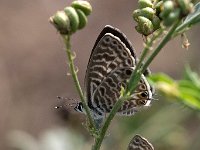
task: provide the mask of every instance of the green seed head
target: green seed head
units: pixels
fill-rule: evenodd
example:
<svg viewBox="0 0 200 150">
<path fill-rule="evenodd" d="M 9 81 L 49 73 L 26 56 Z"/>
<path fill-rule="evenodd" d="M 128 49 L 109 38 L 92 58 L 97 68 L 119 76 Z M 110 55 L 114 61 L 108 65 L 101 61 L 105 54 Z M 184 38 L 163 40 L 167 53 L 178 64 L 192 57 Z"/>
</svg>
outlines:
<svg viewBox="0 0 200 150">
<path fill-rule="evenodd" d="M 141 9 L 141 15 L 139 15 L 147 18 L 151 20 L 152 20 L 155 13 L 155 12 L 152 8 L 148 7 Z"/>
<path fill-rule="evenodd" d="M 163 3 L 163 7 L 162 9 L 161 7 L 162 11 L 160 15 L 160 17 L 164 19 L 166 17 L 170 14 L 170 11 L 171 13 L 174 9 L 174 4 L 175 6 L 174 2 L 170 1 L 172 0 L 168 0 Z"/>
<path fill-rule="evenodd" d="M 139 7 L 140 9 L 148 7 L 152 8 L 153 6 L 153 4 L 151 0 L 140 0 L 138 1 Z"/>
<path fill-rule="evenodd" d="M 79 9 L 75 10 L 77 11 L 79 18 L 79 24 L 78 29 L 81 29 L 85 27 L 88 21 L 87 17 L 83 11 Z"/>
<path fill-rule="evenodd" d="M 92 11 L 92 7 L 89 2 L 82 0 L 83 1 L 78 0 L 77 1 L 73 1 L 71 5 L 73 7 L 76 9 L 79 9 L 83 11 L 86 16 L 90 15 L 90 14 Z"/>
<path fill-rule="evenodd" d="M 175 10 L 168 15 L 168 17 L 163 20 L 164 25 L 167 26 L 171 26 L 178 18 L 179 20 L 180 14 L 180 10 L 181 9 L 177 8 Z"/>
<path fill-rule="evenodd" d="M 159 16 L 158 18 L 155 14 L 152 20 L 152 22 L 154 29 L 154 31 L 160 28 L 160 21 Z"/>
<path fill-rule="evenodd" d="M 179 7 L 180 5 L 182 15 L 185 16 L 191 12 L 193 7 L 193 4 L 189 1 L 191 0 L 177 0 L 178 2 Z"/>
<path fill-rule="evenodd" d="M 158 2 L 155 6 L 156 14 L 157 15 L 159 15 L 160 14 L 163 3 L 163 1 Z"/>
<path fill-rule="evenodd" d="M 64 11 L 68 17 L 70 21 L 70 30 L 72 33 L 76 32 L 77 28 L 78 30 L 79 22 L 79 17 L 76 11 L 73 7 L 68 7 L 64 8 Z"/>
<path fill-rule="evenodd" d="M 140 16 L 138 18 L 138 25 L 139 27 L 137 28 L 140 28 L 142 32 L 142 34 L 147 36 L 153 32 L 154 30 L 154 28 L 152 22 L 148 19 L 144 17 Z"/>
<path fill-rule="evenodd" d="M 58 11 L 54 16 L 50 17 L 50 23 L 52 23 L 61 34 L 68 34 L 70 30 L 70 22 L 68 17 L 65 13 L 64 11 Z"/>
<path fill-rule="evenodd" d="M 142 29 L 141 30 L 140 26 L 135 26 L 135 28 L 138 33 L 143 34 Z"/>
<path fill-rule="evenodd" d="M 135 21 L 138 22 L 138 18 L 141 14 L 141 9 L 137 9 L 133 11 L 132 16 Z"/>
</svg>

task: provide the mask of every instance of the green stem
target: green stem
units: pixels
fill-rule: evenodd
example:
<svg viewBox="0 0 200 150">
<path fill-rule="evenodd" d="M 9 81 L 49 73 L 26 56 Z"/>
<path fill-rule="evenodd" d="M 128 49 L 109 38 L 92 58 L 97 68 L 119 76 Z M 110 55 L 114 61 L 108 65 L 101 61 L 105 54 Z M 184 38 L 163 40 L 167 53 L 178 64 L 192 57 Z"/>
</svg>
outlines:
<svg viewBox="0 0 200 150">
<path fill-rule="evenodd" d="M 167 42 L 171 40 L 171 38 L 180 22 L 178 19 L 176 22 L 172 27 L 169 32 L 168 32 L 160 43 L 154 51 L 147 60 L 144 64 L 141 71 L 142 73 L 146 70 L 149 65 L 161 50 L 166 44 Z"/>
<path fill-rule="evenodd" d="M 96 126 L 95 128 L 94 120 L 92 118 L 88 105 L 87 106 L 86 101 L 83 93 L 78 79 L 76 69 L 75 71 L 74 61 L 73 61 L 74 59 L 72 55 L 71 48 L 70 40 L 70 36 L 66 35 L 62 35 L 66 48 L 66 51 L 69 63 L 70 71 L 75 84 L 77 90 L 80 97 L 82 103 L 85 110 L 90 124 L 92 128 L 96 131 Z"/>
<path fill-rule="evenodd" d="M 135 78 L 138 78 L 135 76 L 139 76 L 137 75 L 140 71 L 139 70 L 141 67 L 144 60 L 148 54 L 153 44 L 158 37 L 159 39 L 159 36 L 163 33 L 164 29 L 162 26 L 161 29 L 158 30 L 153 36 L 153 37 L 147 39 L 147 43 L 145 43 L 145 48 L 143 50 L 138 63 L 137 64 L 135 69 L 133 73 L 130 78 L 129 83 L 124 95 L 128 94 L 129 93 L 133 93 L 131 92 L 135 90 L 132 90 L 136 88 L 132 86 L 134 85 L 133 84 L 135 80 Z"/>
<path fill-rule="evenodd" d="M 133 76 L 134 79 L 132 83 L 131 87 L 133 91 L 135 90 L 140 79 L 142 72 L 144 72 L 147 68 L 150 63 L 151 63 L 154 58 L 160 51 L 164 46 L 171 38 L 171 36 L 174 32 L 179 23 L 179 21 L 177 21 L 165 37 L 152 54 L 147 60 L 143 67 L 142 66 L 142 70 L 134 71 L 135 72 L 135 76 Z M 115 104 L 112 109 L 103 126 L 100 131 L 99 136 L 95 139 L 95 143 L 93 147 L 92 146 L 92 150 L 99 150 L 106 133 L 107 130 L 112 120 L 119 109 L 122 105 L 124 101 L 128 98 L 125 94 L 123 97 L 119 98 L 119 99 Z M 145 57 L 142 55 L 146 55 L 148 50 L 149 50 L 148 46 L 145 48 L 141 57 L 142 58 L 144 59 Z M 139 60 L 141 61 L 140 65 L 142 65 L 142 61 L 144 60 Z"/>
<path fill-rule="evenodd" d="M 187 25 L 189 24 L 183 24 L 185 23 L 182 24 L 176 28 L 176 29 L 173 35 L 172 36 L 173 38 L 176 37 L 181 34 L 185 33 L 186 31 L 190 29 L 191 28 Z"/>
<path fill-rule="evenodd" d="M 118 101 L 117 101 L 113 107 L 113 109 L 111 111 L 104 124 L 100 131 L 99 136 L 95 139 L 95 143 L 92 148 L 92 150 L 99 150 L 103 140 L 105 136 L 107 130 L 112 120 L 119 109 L 123 103 L 125 99 L 126 100 L 127 98 L 125 97 L 120 98 Z"/>
<path fill-rule="evenodd" d="M 197 24 L 199 22 L 194 21 L 197 20 L 200 16 L 200 15 L 194 15 L 194 16 L 189 18 L 188 20 L 186 16 L 186 21 L 183 21 L 176 29 L 173 35 L 171 36 L 175 37 L 185 32 L 190 29 L 193 25 Z"/>
</svg>

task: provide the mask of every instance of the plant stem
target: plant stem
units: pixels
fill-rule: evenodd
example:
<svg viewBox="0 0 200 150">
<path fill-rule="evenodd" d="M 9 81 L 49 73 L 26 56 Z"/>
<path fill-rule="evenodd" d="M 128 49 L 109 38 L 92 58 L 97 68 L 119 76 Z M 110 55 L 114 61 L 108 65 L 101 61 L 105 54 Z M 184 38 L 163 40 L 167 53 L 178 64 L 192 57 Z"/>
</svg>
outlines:
<svg viewBox="0 0 200 150">
<path fill-rule="evenodd" d="M 144 64 L 141 71 L 142 73 L 146 70 L 149 65 L 161 50 L 166 44 L 167 42 L 171 40 L 171 38 L 180 22 L 181 21 L 177 20 L 169 31 L 165 36 L 163 39 L 154 51 L 149 57 L 145 63 Z"/>
<path fill-rule="evenodd" d="M 174 32 L 179 23 L 179 21 L 177 21 L 173 26 L 168 33 L 161 42 L 158 46 L 153 52 L 147 60 L 145 64 L 143 66 L 141 70 L 140 71 L 138 66 L 138 70 L 135 70 L 134 72 L 133 79 L 131 85 L 131 89 L 133 92 L 136 88 L 142 74 L 144 72 L 155 57 L 169 40 L 171 39 L 171 36 Z M 106 133 L 107 130 L 112 120 L 119 109 L 122 105 L 125 100 L 127 100 L 128 96 L 129 95 L 123 95 L 123 97 L 119 98 L 119 99 L 115 104 L 112 109 L 103 126 L 100 131 L 99 136 L 95 139 L 95 143 L 93 147 L 92 146 L 92 150 L 99 150 Z M 148 52 L 149 48 L 150 47 L 146 46 L 143 51 L 141 58 L 144 59 Z M 144 60 L 140 60 L 140 65 L 142 65 L 142 61 Z M 151 44 L 153 43 L 148 43 Z"/>
<path fill-rule="evenodd" d="M 78 79 L 76 70 L 75 69 L 74 63 L 74 59 L 72 55 L 71 48 L 70 39 L 70 35 L 62 35 L 66 48 L 66 53 L 68 58 L 70 70 L 71 74 L 75 84 L 75 86 L 77 90 L 80 97 L 82 103 L 85 110 L 90 124 L 92 128 L 96 131 L 96 126 L 95 128 L 94 120 L 92 118 L 88 105 L 87 106 L 86 101 L 83 93 Z"/>
<path fill-rule="evenodd" d="M 92 150 L 99 150 L 103 140 L 105 136 L 107 130 L 111 122 L 118 110 L 120 108 L 124 101 L 124 100 L 128 99 L 125 97 L 120 98 L 118 101 L 117 101 L 113 107 L 113 110 L 112 108 L 111 112 L 107 118 L 103 126 L 100 131 L 99 136 L 95 139 L 95 143 L 92 148 Z"/>
<path fill-rule="evenodd" d="M 171 36 L 175 37 L 185 32 L 191 28 L 193 26 L 199 22 L 195 22 L 196 19 L 197 21 L 198 17 L 200 17 L 199 15 L 194 15 L 194 16 L 188 18 L 187 16 L 186 19 L 186 20 L 177 27 L 173 35 Z M 191 14 L 187 15 L 189 16 L 190 15 L 191 16 Z"/>
<path fill-rule="evenodd" d="M 153 37 L 149 39 L 148 37 L 147 42 L 146 44 L 145 42 L 145 48 L 143 50 L 138 63 L 137 62 L 136 67 L 130 78 L 128 85 L 128 87 L 127 87 L 124 95 L 129 94 L 127 93 L 132 93 L 134 88 L 136 88 L 132 86 L 134 81 L 136 77 L 139 70 L 140 69 L 145 58 L 149 52 L 152 46 L 153 42 L 155 42 L 156 39 L 162 34 L 164 30 L 162 26 Z"/>
</svg>

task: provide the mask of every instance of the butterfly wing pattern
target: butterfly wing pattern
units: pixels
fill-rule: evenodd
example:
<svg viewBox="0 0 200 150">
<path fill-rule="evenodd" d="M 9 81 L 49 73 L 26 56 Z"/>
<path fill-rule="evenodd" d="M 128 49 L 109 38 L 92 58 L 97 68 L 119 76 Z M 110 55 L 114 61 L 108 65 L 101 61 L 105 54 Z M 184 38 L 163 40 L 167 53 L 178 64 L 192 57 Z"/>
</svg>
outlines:
<svg viewBox="0 0 200 150">
<path fill-rule="evenodd" d="M 128 146 L 127 150 L 154 150 L 154 149 L 153 145 L 149 142 L 148 141 L 148 140 L 143 137 L 139 135 L 135 135 L 130 142 Z"/>
<path fill-rule="evenodd" d="M 126 37 L 120 30 L 107 24 L 98 37 L 91 53 L 85 77 L 85 82 L 86 96 L 88 105 L 93 113 L 94 118 L 104 118 L 105 114 L 110 112 L 113 106 L 120 97 L 120 92 L 122 88 L 126 88 L 127 82 L 135 68 L 137 62 L 135 53 L 133 48 L 131 44 Z M 142 75 L 141 79 L 136 89 L 132 94 L 130 99 L 124 102 L 124 103 L 117 113 L 120 115 L 133 115 L 140 107 L 149 105 L 152 98 L 152 89 L 146 79 L 144 75 Z"/>
</svg>

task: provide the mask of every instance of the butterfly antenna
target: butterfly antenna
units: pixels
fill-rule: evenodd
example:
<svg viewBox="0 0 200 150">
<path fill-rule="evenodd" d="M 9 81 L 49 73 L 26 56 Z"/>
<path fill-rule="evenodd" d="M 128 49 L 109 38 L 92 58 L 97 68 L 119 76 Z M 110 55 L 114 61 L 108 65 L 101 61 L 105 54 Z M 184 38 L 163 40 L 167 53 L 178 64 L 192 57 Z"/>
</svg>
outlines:
<svg viewBox="0 0 200 150">
<path fill-rule="evenodd" d="M 79 102 L 76 100 L 72 100 L 75 101 L 75 102 L 68 104 L 69 106 L 73 108 L 78 105 Z"/>
<path fill-rule="evenodd" d="M 68 100 L 72 100 L 74 99 L 64 97 L 58 96 L 56 97 L 60 100 L 65 100 L 70 101 Z"/>
<path fill-rule="evenodd" d="M 154 98 L 151 98 L 149 99 L 148 100 L 158 101 L 160 99 Z"/>
<path fill-rule="evenodd" d="M 60 106 L 56 106 L 53 108 L 58 109 L 63 107 L 61 104 Z"/>
<path fill-rule="evenodd" d="M 160 99 L 154 98 L 152 98 L 152 100 L 157 101 Z"/>
<path fill-rule="evenodd" d="M 72 107 L 73 106 L 75 106 L 73 105 L 79 103 L 75 100 L 71 98 L 61 97 L 62 96 L 57 96 L 58 101 L 59 100 L 62 100 L 62 104 L 63 103 L 66 101 L 75 101 L 75 103 L 65 104 L 58 106 L 53 107 L 56 109 L 63 108 L 64 106 L 68 106 L 68 105 Z"/>
</svg>

